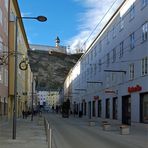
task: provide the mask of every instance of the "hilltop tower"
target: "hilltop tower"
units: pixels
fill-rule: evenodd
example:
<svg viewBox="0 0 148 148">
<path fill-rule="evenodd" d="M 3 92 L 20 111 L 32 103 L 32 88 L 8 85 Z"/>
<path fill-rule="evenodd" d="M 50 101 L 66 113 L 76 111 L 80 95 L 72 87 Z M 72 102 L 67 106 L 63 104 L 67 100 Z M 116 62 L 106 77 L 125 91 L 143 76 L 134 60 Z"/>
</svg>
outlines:
<svg viewBox="0 0 148 148">
<path fill-rule="evenodd" d="M 59 37 L 57 36 L 55 40 L 56 46 L 57 47 L 59 47 L 60 41 Z"/>
</svg>

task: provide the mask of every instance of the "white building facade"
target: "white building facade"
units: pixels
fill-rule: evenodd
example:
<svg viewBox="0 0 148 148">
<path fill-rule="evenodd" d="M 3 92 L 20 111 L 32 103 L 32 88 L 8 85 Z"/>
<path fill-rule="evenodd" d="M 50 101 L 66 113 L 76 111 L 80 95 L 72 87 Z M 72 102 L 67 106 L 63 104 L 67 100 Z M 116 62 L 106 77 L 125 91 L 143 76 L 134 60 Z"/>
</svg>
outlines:
<svg viewBox="0 0 148 148">
<path fill-rule="evenodd" d="M 114 14 L 95 39 L 88 49 L 77 63 L 69 73 L 65 81 L 64 86 L 64 94 L 72 96 L 71 99 L 72 108 L 76 110 L 77 112 L 82 111 L 84 116 L 85 115 L 92 119 L 92 117 L 99 118 L 113 119 L 125 124 L 144 123 L 148 123 L 148 14 L 148 0 L 125 0 Z"/>
<path fill-rule="evenodd" d="M 53 105 L 55 109 L 57 104 L 58 106 L 59 104 L 59 92 L 57 91 L 38 91 L 37 95 L 38 97 L 38 105 L 43 106 L 47 106 L 51 108 L 52 108 Z"/>
</svg>

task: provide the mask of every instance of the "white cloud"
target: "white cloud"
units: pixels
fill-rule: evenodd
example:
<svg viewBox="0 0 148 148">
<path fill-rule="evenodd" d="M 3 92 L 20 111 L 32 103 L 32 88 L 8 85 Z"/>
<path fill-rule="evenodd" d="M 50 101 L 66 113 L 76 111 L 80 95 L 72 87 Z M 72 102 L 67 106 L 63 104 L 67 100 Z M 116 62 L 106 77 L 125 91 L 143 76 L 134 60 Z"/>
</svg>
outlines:
<svg viewBox="0 0 148 148">
<path fill-rule="evenodd" d="M 33 14 L 30 12 L 21 12 L 21 16 L 23 17 L 27 16 L 31 16 Z"/>
<path fill-rule="evenodd" d="M 94 38 L 99 32 L 103 26 L 104 26 L 107 21 L 111 16 L 113 13 L 121 3 L 124 0 L 116 0 L 116 3 L 115 0 L 74 0 L 75 2 L 80 3 L 86 8 L 86 12 L 85 10 L 84 12 L 79 14 L 78 22 L 79 24 L 77 27 L 78 31 L 79 29 L 79 34 L 75 36 L 65 43 L 68 45 L 70 45 L 70 49 L 74 52 L 76 49 L 77 48 L 81 48 L 81 47 L 86 49 L 90 44 Z M 96 26 L 101 20 L 106 13 L 114 2 L 115 2 L 114 6 L 112 8 L 105 17 L 96 29 L 92 34 L 90 38 L 88 39 L 89 36 Z M 87 40 L 86 44 L 84 46 L 84 42 Z"/>
</svg>

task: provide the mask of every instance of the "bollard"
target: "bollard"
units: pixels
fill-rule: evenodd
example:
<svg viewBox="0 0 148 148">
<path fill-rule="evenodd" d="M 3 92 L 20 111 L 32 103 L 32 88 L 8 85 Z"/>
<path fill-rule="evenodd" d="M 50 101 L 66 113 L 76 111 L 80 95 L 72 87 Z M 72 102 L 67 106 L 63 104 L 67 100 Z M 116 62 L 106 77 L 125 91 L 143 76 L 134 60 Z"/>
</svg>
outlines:
<svg viewBox="0 0 148 148">
<path fill-rule="evenodd" d="M 49 142 L 49 148 L 52 148 L 52 129 L 50 127 L 50 137 L 49 135 L 50 141 L 49 140 L 50 144 Z"/>
<path fill-rule="evenodd" d="M 49 127 L 49 122 L 48 125 L 47 130 L 48 136 L 47 134 L 48 144 L 48 148 L 52 148 L 52 130 L 50 126 Z"/>
</svg>

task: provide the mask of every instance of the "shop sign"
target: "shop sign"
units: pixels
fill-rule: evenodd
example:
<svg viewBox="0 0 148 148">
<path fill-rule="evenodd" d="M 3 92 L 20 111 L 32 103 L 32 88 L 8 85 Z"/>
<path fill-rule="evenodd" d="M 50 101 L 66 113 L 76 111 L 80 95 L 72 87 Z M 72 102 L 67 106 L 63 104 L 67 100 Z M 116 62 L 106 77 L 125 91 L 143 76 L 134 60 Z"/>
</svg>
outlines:
<svg viewBox="0 0 148 148">
<path fill-rule="evenodd" d="M 99 96 L 94 96 L 94 100 L 99 100 Z"/>
<path fill-rule="evenodd" d="M 106 89 L 105 92 L 105 93 L 110 94 L 117 94 L 116 91 L 110 89 Z"/>
<path fill-rule="evenodd" d="M 129 87 L 128 88 L 128 92 L 130 93 L 137 92 L 142 90 L 142 87 L 138 85 L 135 86 Z"/>
</svg>

